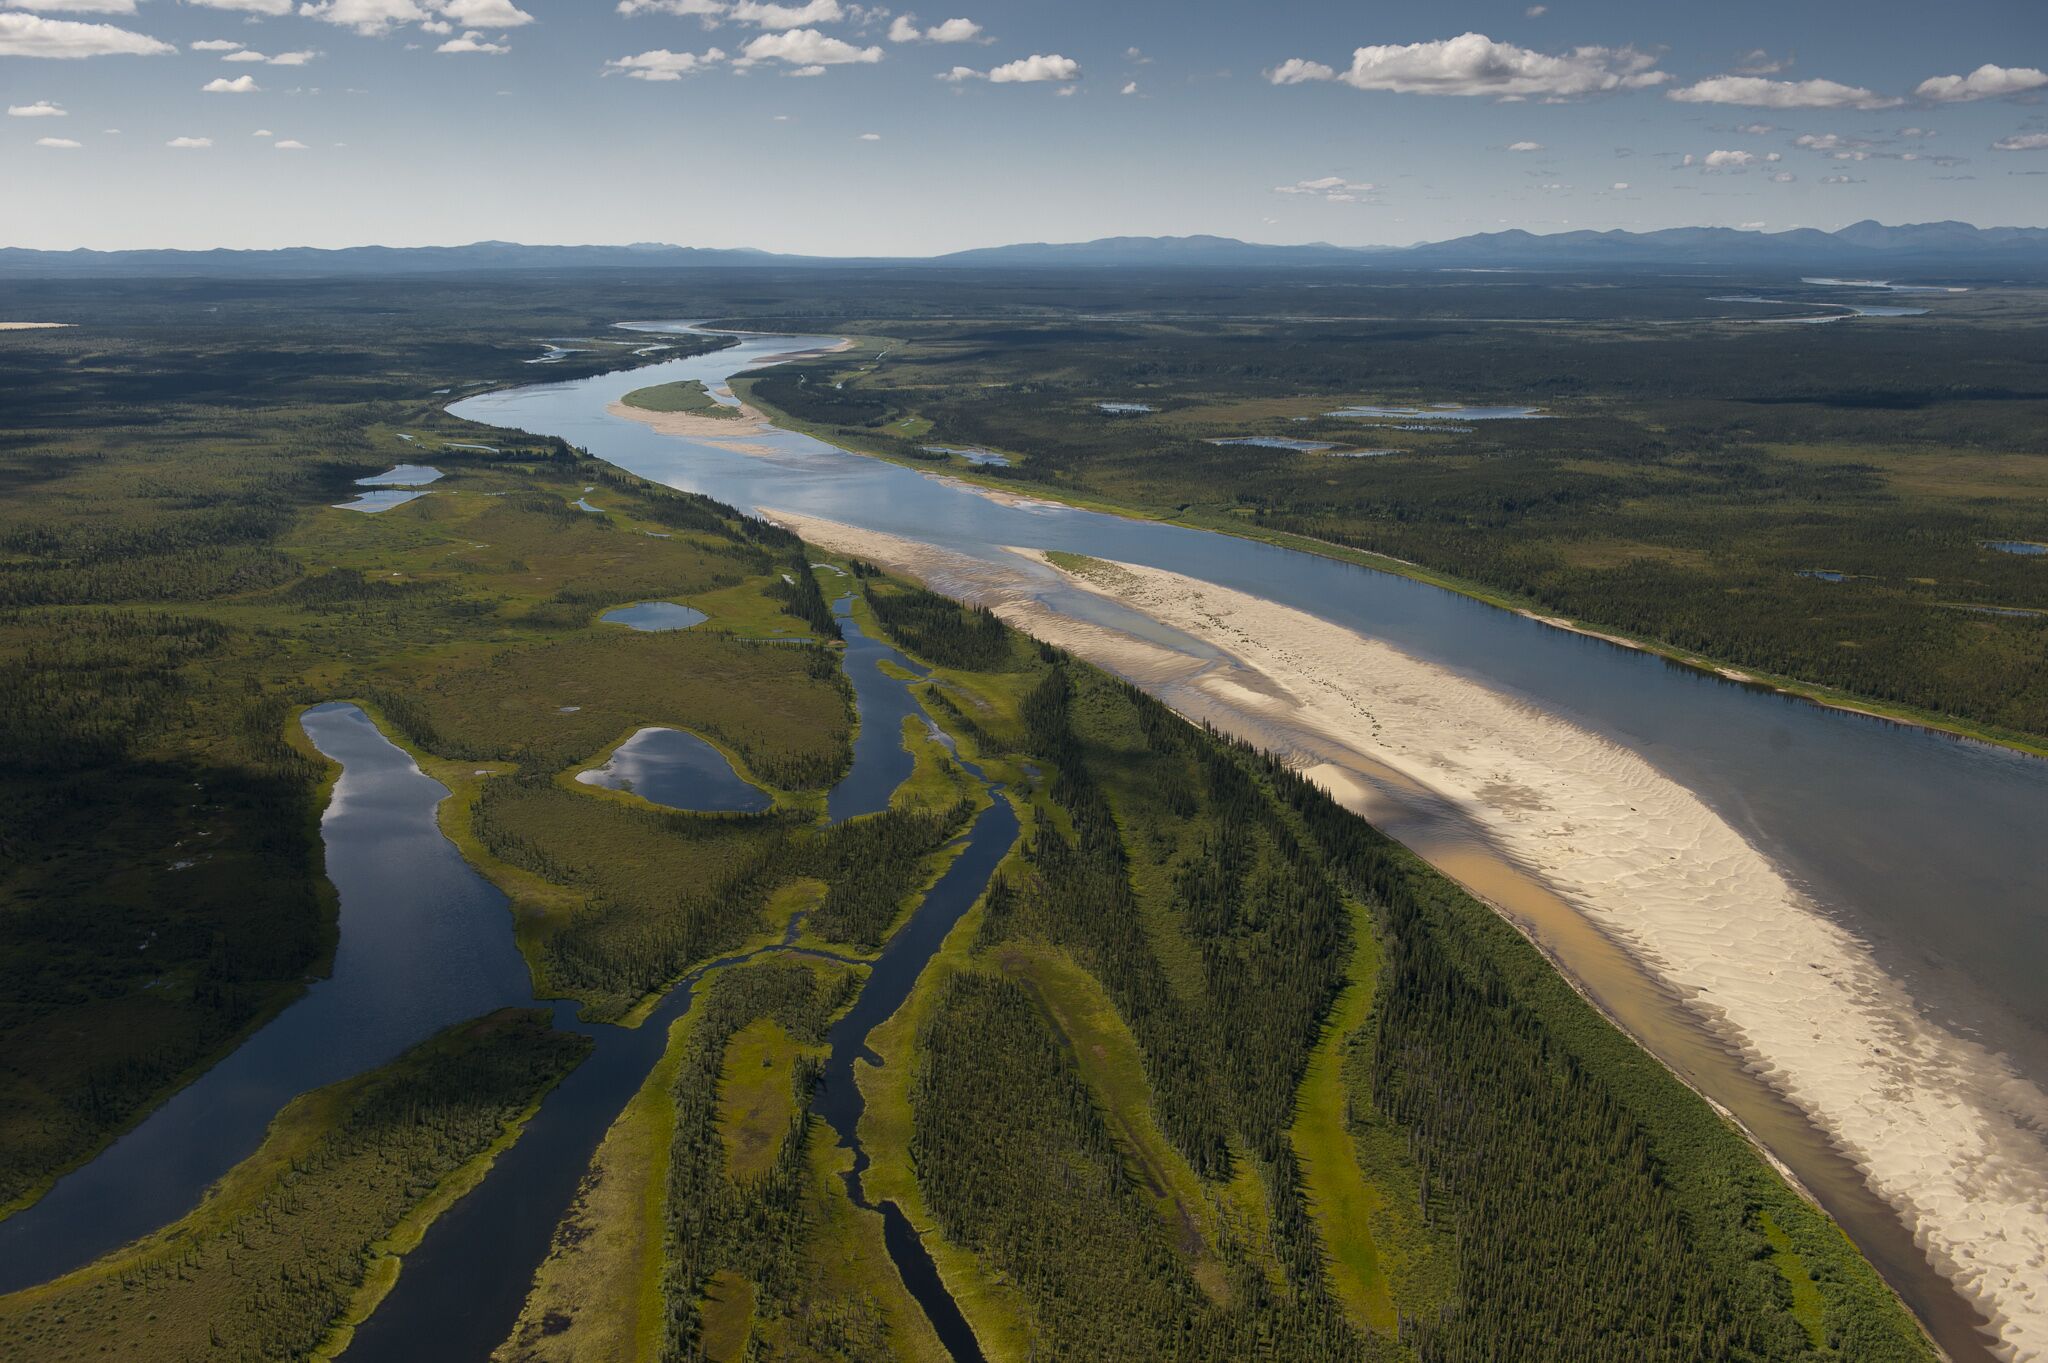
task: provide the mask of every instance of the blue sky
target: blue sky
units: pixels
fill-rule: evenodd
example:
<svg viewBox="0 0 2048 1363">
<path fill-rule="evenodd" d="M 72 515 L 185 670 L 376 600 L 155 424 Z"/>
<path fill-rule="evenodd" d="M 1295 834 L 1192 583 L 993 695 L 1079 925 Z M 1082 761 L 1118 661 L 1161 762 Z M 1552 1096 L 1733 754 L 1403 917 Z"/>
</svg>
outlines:
<svg viewBox="0 0 2048 1363">
<path fill-rule="evenodd" d="M 108 248 L 654 240 L 830 254 L 915 254 L 1010 241 L 1203 231 L 1262 240 L 1394 244 L 1506 227 L 1819 226 L 1956 217 L 1987 224 L 2048 224 L 2048 8 L 2038 0 L 1803 0 L 1297 3 L 1142 0 L 912 0 L 889 8 L 820 0 L 0 0 L 0 245 Z"/>
</svg>

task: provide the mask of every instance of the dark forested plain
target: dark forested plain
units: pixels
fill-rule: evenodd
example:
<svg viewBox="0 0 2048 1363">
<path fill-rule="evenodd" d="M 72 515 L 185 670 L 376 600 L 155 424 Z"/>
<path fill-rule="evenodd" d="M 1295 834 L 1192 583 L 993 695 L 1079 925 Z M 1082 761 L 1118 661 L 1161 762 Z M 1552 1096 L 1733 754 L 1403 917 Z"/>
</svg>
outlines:
<svg viewBox="0 0 2048 1363">
<path fill-rule="evenodd" d="M 1073 496 L 1202 487 L 1182 512 L 1253 526 L 1305 491 L 1260 450 L 1203 444 L 1209 434 L 1340 433 L 1316 412 L 1364 400 L 1532 400 L 1562 414 L 1506 435 L 1460 433 L 1409 462 L 1540 490 L 1588 463 L 1588 518 L 1628 504 L 1673 536 L 1686 499 L 1615 491 L 1676 477 L 1679 444 L 1758 468 L 1797 458 L 1725 427 L 1738 405 L 1834 450 L 1882 430 L 1895 457 L 1937 460 L 1942 412 L 1987 464 L 1979 495 L 1904 492 L 1871 463 L 1854 498 L 1702 495 L 1710 544 L 1793 516 L 1929 515 L 1925 552 L 1964 554 L 1957 536 L 2025 539 L 2043 396 L 2018 293 L 1978 291 L 1953 338 L 1926 327 L 1922 406 L 1823 402 L 1768 347 L 1894 344 L 1876 327 L 1734 328 L 1692 283 L 1614 290 L 1584 282 L 903 275 L 874 272 L 436 280 L 35 282 L 6 289 L 6 315 L 78 324 L 0 342 L 0 1204 L 14 1212 L 295 996 L 326 967 L 337 927 L 317 830 L 329 772 L 298 733 L 300 707 L 355 699 L 449 791 L 441 828 L 504 893 L 539 996 L 574 999 L 588 1020 L 633 1024 L 673 982 L 731 952 L 771 953 L 711 971 L 594 1156 L 498 1359 L 945 1359 L 948 1353 L 867 1203 L 900 1210 L 987 1358 L 1925 1362 L 1932 1348 L 1857 1250 L 1719 1115 L 1607 1023 L 1494 914 L 1272 759 L 1192 727 L 1147 697 L 970 609 L 814 549 L 729 507 L 646 484 L 556 443 L 449 419 L 450 394 L 647 363 L 613 321 L 697 316 L 858 332 L 912 348 L 810 408 L 778 375 L 755 395 L 878 452 L 956 440 L 1016 452 L 1016 478 Z M 586 1047 L 535 1012 L 482 1018 L 284 1110 L 260 1149 L 179 1225 L 58 1282 L 0 1299 L 0 1352 L 38 1357 L 327 1358 L 343 1350 L 431 1219 L 478 1179 Z M 866 1204 L 844 1182 L 854 1159 L 816 1111 L 829 1035 L 990 798 L 1008 801 L 1023 833 L 856 1065 Z M 822 816 L 858 723 L 827 596 L 844 591 L 859 622 L 929 668 L 905 733 L 916 768 L 884 810 L 832 826 Z M 688 813 L 572 779 L 647 725 L 694 732 L 774 799 L 766 814 Z M 424 498 L 372 516 L 333 507 L 395 462 L 430 462 L 445 475 Z M 1541 523 L 1499 514 L 1490 536 L 1435 502 L 1439 542 L 1562 553 Z M 684 602 L 709 617 L 691 630 L 641 635 L 597 619 L 613 604 Z M 2038 623 L 1955 615 L 2002 644 L 1969 644 L 1986 668 L 2040 653 Z M 1709 392 L 1670 398 L 1672 351 L 1667 344 L 1725 366 Z M 1329 461 L 1324 496 L 1358 498 L 1393 460 Z M 1632 450 L 1677 404 L 1697 414 L 1655 457 Z M 1968 584 L 1972 601 L 2029 591 L 2002 563 Z M 1101 400 L 1146 401 L 1161 420 L 1103 418 Z M 1924 604 L 1902 586 L 1871 618 L 1895 621 Z M 1632 372 L 1638 395 L 1572 387 Z M 1788 402 L 1733 396 L 1745 372 Z"/>
</svg>

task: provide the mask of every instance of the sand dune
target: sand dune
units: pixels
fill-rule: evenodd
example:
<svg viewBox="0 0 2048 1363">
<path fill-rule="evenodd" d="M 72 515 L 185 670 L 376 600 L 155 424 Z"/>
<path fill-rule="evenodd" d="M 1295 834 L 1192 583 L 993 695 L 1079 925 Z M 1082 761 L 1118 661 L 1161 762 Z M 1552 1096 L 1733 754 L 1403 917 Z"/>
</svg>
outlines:
<svg viewBox="0 0 2048 1363">
<path fill-rule="evenodd" d="M 2014 1363 L 2048 1361 L 2048 1100 L 1985 1048 L 1926 1020 L 1857 940 L 1817 909 L 1758 851 L 1694 795 L 1630 751 L 1458 675 L 1303 612 L 1175 574 L 1131 564 L 1104 565 L 1067 580 L 1210 644 L 1227 656 L 1211 662 L 1053 611 L 1035 600 L 1022 576 L 974 557 L 810 517 L 777 515 L 809 540 L 901 569 L 992 606 L 1011 623 L 1136 680 L 1169 688 L 1190 712 L 1253 736 L 1277 723 L 1322 737 L 1315 747 L 1403 777 L 1448 802 L 1682 997 L 1703 1026 L 1746 1055 L 1754 1072 L 1799 1108 L 1862 1169 L 1873 1189 L 1897 1210 L 1928 1255 L 1993 1321 Z M 1342 760 L 1309 766 L 1339 799 L 1361 809 L 1371 795 Z"/>
</svg>

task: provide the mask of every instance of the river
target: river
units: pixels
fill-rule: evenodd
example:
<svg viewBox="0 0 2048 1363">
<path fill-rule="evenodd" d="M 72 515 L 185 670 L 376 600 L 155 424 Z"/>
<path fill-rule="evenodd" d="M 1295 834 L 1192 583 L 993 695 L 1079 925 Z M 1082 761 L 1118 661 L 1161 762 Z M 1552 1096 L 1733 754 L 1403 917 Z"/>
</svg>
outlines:
<svg viewBox="0 0 2048 1363">
<path fill-rule="evenodd" d="M 789 510 L 935 546 L 1011 582 L 1023 580 L 1042 606 L 1199 655 L 1206 646 L 1006 552 L 1002 545 L 1068 551 L 1156 567 L 1287 605 L 1385 643 L 1633 754 L 1698 798 L 1876 963 L 1926 1020 L 1981 1045 L 2009 1069 L 2016 1124 L 2024 1129 L 2048 1075 L 2048 861 L 2037 850 L 2048 821 L 2048 762 L 1743 686 L 1518 616 L 1409 579 L 1216 533 L 986 494 L 954 480 L 848 453 L 793 431 L 748 436 L 744 452 L 660 433 L 606 410 L 628 390 L 694 378 L 716 394 L 731 377 L 787 354 L 827 348 L 837 337 L 748 335 L 731 349 L 583 380 L 483 394 L 455 404 L 458 417 L 564 439 L 634 473 L 745 508 Z M 1388 790 L 1375 815 L 1397 836 L 1504 907 L 1608 1010 L 1684 1077 L 1740 1117 L 1852 1233 L 1954 1357 L 1990 1358 L 1979 1313 L 1949 1282 L 1957 1266 L 1930 1262 L 1927 1224 L 1876 1195 L 1857 1160 L 1786 1097 L 1782 1076 L 1767 1075 L 1701 1012 L 1574 914 L 1572 905 L 1424 791 Z M 971 571 L 931 585 L 972 595 L 984 584 Z M 2026 1157 L 2036 1173 L 2048 1166 L 2036 1126 Z M 680 333 L 687 323 L 639 323 L 639 332 Z"/>
</svg>

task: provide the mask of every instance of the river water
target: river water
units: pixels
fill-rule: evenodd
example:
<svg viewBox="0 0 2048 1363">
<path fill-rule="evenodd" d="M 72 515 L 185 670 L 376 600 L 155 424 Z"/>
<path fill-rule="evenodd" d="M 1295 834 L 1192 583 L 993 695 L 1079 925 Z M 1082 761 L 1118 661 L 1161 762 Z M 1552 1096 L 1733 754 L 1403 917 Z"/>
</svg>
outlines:
<svg viewBox="0 0 2048 1363">
<path fill-rule="evenodd" d="M 855 455 L 791 431 L 747 436 L 745 453 L 664 434 L 606 411 L 625 392 L 654 383 L 696 378 L 715 392 L 733 376 L 784 355 L 832 346 L 833 337 L 748 336 L 732 349 L 581 381 L 483 394 L 451 408 L 461 418 L 561 438 L 647 478 L 740 506 L 794 511 L 936 546 L 1027 578 L 1044 606 L 1200 655 L 1206 646 L 1064 582 L 1002 546 L 1070 551 L 1161 568 L 1283 603 L 1392 645 L 1629 750 L 1693 793 L 1773 862 L 1796 888 L 1857 938 L 1927 1016 L 1996 1052 L 2034 1085 L 2048 1077 L 2048 861 L 2037 850 L 2048 825 L 2048 762 L 1743 686 L 1515 615 L 1409 579 L 1234 537 L 981 493 L 956 481 Z M 1853 1165 L 1677 1001 L 1554 902 L 1544 918 L 1545 887 L 1497 858 L 1481 838 L 1423 800 L 1390 830 L 1488 896 L 1508 901 L 1591 993 L 1682 1075 L 1739 1115 L 1841 1220 L 1956 1357 L 1985 1357 L 1979 1319 Z M 684 323 L 637 323 L 636 331 L 686 331 Z M 934 580 L 940 591 L 973 584 Z"/>
</svg>

